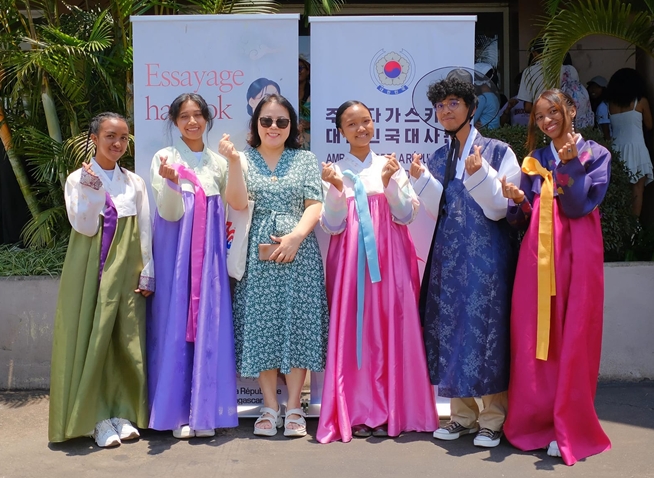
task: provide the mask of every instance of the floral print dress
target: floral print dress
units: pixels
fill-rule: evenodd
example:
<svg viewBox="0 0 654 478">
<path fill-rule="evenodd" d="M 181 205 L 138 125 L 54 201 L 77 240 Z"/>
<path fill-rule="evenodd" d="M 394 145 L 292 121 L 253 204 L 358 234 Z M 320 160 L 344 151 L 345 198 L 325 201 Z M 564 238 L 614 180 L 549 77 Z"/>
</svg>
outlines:
<svg viewBox="0 0 654 478">
<path fill-rule="evenodd" d="M 248 161 L 247 190 L 255 205 L 249 237 L 245 275 L 236 285 L 234 300 L 234 317 L 237 370 L 243 377 L 257 377 L 262 370 L 279 369 L 283 373 L 289 373 L 291 368 L 304 368 L 314 371 L 324 370 L 327 341 L 328 313 L 324 281 L 323 265 L 316 236 L 312 231 L 301 244 L 293 262 L 279 264 L 275 262 L 259 260 L 258 245 L 272 243 L 271 234 L 280 237 L 292 232 L 302 217 L 305 199 L 322 201 L 321 180 L 315 155 L 308 151 L 285 149 L 275 169 L 271 171 L 258 151 L 253 149 L 244 152 Z"/>
</svg>

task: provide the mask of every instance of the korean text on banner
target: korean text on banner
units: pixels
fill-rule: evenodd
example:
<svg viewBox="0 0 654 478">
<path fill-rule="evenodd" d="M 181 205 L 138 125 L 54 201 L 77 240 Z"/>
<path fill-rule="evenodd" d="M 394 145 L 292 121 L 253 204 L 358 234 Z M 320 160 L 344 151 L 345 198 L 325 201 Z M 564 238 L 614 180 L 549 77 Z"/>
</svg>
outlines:
<svg viewBox="0 0 654 478">
<path fill-rule="evenodd" d="M 346 141 L 339 133 L 334 122 L 336 110 L 341 103 L 353 99 L 361 101 L 370 108 L 376 127 L 371 147 L 377 154 L 394 153 L 401 164 L 408 170 L 414 152 L 423 154 L 423 161 L 445 142 L 444 133 L 419 118 L 434 112 L 415 111 L 411 97 L 421 78 L 437 69 L 454 66 L 473 67 L 476 16 L 392 16 L 386 17 L 311 17 L 312 97 L 311 101 L 312 149 L 320 162 L 338 162 L 349 149 Z M 422 210 L 410 228 L 417 250 L 421 274 L 428 254 L 434 222 Z M 327 244 L 323 235 L 320 246 Z"/>
</svg>

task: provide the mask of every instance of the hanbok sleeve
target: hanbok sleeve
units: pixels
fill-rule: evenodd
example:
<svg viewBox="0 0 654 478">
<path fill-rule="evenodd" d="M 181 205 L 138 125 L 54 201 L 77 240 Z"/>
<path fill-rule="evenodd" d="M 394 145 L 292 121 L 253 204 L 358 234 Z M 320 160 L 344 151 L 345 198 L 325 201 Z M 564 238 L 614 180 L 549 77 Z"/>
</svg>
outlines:
<svg viewBox="0 0 654 478">
<path fill-rule="evenodd" d="M 144 180 L 138 176 L 134 174 L 130 175 L 136 191 L 137 220 L 139 226 L 141 250 L 143 266 L 139 280 L 138 288 L 142 290 L 155 291 L 155 283 L 154 264 L 152 252 L 152 233 L 148 195 Z"/>
<path fill-rule="evenodd" d="M 70 174 L 67 179 L 65 186 L 64 194 L 67 212 L 69 220 L 74 230 L 81 234 L 91 237 L 96 235 L 99 229 L 100 217 L 106 202 L 106 192 L 101 181 L 98 177 L 88 173 L 84 168 Z"/>
<path fill-rule="evenodd" d="M 340 234 L 344 231 L 347 224 L 347 200 L 345 190 L 340 191 L 331 184 L 323 181 L 324 201 L 320 218 L 320 224 L 322 228 L 327 234 L 334 235 Z"/>
<path fill-rule="evenodd" d="M 565 214 L 570 218 L 577 218 L 585 216 L 597 207 L 603 200 L 608 188 L 610 177 L 610 165 L 611 155 L 607 149 L 595 143 L 587 142 L 582 147 L 577 157 L 564 164 L 560 162 L 556 169 L 556 184 L 559 202 Z"/>
<path fill-rule="evenodd" d="M 506 217 L 508 204 L 507 199 L 503 196 L 500 178 L 506 176 L 507 182 L 516 183 L 520 177 L 521 171 L 514 152 L 508 147 L 501 163 L 499 171 L 496 171 L 482 156 L 482 167 L 473 174 L 469 176 L 465 174 L 464 184 L 469 193 L 481 208 L 488 219 L 496 221 Z"/>
<path fill-rule="evenodd" d="M 404 225 L 410 224 L 415 218 L 418 212 L 420 203 L 416 194 L 411 185 L 407 174 L 403 167 L 394 173 L 384 191 L 385 196 L 389 205 L 394 222 Z"/>
<path fill-rule="evenodd" d="M 509 224 L 519 229 L 525 229 L 529 224 L 532 213 L 532 206 L 534 198 L 534 194 L 532 190 L 534 177 L 525 173 L 521 173 L 520 182 L 520 188 L 525 194 L 523 202 L 518 205 L 511 199 L 508 200 L 508 204 L 506 217 Z"/>
<path fill-rule="evenodd" d="M 157 209 L 160 217 L 167 221 L 175 222 L 181 219 L 185 211 L 181 186 L 169 180 L 163 178 L 159 175 L 160 157 L 160 151 L 153 158 L 151 165 L 150 178 Z"/>
<path fill-rule="evenodd" d="M 440 202 L 443 191 L 443 187 L 442 183 L 432 176 L 427 167 L 419 179 L 410 178 L 413 183 L 413 188 L 419 198 L 419 202 L 423 204 L 428 215 L 435 221 L 438 219 Z"/>
</svg>

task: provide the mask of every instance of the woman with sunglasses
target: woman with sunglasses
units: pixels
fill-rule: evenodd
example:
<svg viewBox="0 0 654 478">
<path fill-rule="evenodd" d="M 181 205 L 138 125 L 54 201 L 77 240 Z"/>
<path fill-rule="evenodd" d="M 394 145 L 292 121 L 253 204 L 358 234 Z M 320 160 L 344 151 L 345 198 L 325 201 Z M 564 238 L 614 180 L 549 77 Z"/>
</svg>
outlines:
<svg viewBox="0 0 654 478">
<path fill-rule="evenodd" d="M 237 411 L 232 308 L 226 264 L 225 202 L 235 209 L 247 208 L 247 197 L 239 155 L 227 147 L 230 138 L 225 134 L 220 145 L 221 157 L 205 145 L 205 134 L 211 129 L 213 121 L 208 105 L 202 96 L 194 93 L 183 93 L 173 101 L 168 112 L 168 127 L 178 132 L 174 145 L 158 151 L 152 159 L 150 174 L 156 205 L 154 224 L 154 252 L 159 274 L 159 289 L 149 304 L 147 325 L 149 398 L 151 409 L 150 428 L 158 430 L 172 430 L 173 436 L 179 439 L 214 436 L 216 428 L 234 427 L 238 424 Z"/>
<path fill-rule="evenodd" d="M 379 156 L 370 150 L 370 141 L 374 138 L 375 128 L 369 109 L 360 101 L 347 101 L 338 108 L 335 120 L 337 128 L 350 144 L 350 152 L 339 163 L 323 164 L 325 202 L 320 225 L 331 237 L 327 261 L 327 286 L 331 314 L 329 346 L 317 439 L 324 444 L 335 440 L 350 441 L 353 437 L 395 437 L 406 431 L 432 432 L 438 425 L 433 391 L 428 378 L 418 310 L 420 283 L 415 248 L 407 226 L 415 218 L 419 208 L 419 202 L 405 171 L 394 156 Z"/>
<path fill-rule="evenodd" d="M 299 397 L 308 370 L 322 371 L 324 367 L 327 338 L 328 315 L 321 255 L 313 230 L 320 217 L 322 198 L 320 174 L 315 154 L 299 149 L 297 114 L 288 100 L 277 94 L 264 97 L 254 110 L 252 115 L 249 144 L 252 148 L 244 152 L 248 162 L 247 189 L 254 202 L 254 209 L 249 236 L 246 269 L 242 280 L 237 283 L 234 296 L 234 317 L 237 370 L 242 377 L 258 377 L 264 400 L 261 415 L 254 425 L 254 435 L 274 436 L 282 425 L 281 411 L 277 398 L 277 372 L 285 374 L 288 393 L 283 435 L 293 437 L 306 436 L 306 424 Z"/>
<path fill-rule="evenodd" d="M 515 251 L 511 228 L 506 220 L 507 200 L 503 195 L 500 178 L 506 176 L 515 180 L 521 175 L 516 156 L 507 144 L 481 136 L 471 124 L 477 103 L 472 82 L 451 78 L 432 84 L 426 95 L 435 108 L 438 121 L 450 137 L 450 145 L 442 147 L 427 159 L 427 169 L 416 154 L 409 173 L 415 180 L 414 187 L 429 215 L 437 221 L 421 289 L 421 311 L 424 324 L 424 338 L 430 377 L 440 396 L 451 398 L 451 421 L 434 432 L 434 439 L 455 440 L 462 435 L 476 433 L 474 445 L 484 447 L 496 447 L 500 442 L 506 411 L 506 394 L 509 376 L 509 322 L 511 289 L 515 268 Z M 475 398 L 482 398 L 483 409 L 479 410 Z"/>
</svg>

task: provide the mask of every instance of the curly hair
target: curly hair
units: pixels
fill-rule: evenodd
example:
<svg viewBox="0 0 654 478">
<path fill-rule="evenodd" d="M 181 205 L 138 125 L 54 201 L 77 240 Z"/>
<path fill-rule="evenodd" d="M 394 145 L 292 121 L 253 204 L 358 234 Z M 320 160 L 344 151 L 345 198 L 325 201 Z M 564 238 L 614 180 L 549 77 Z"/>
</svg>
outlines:
<svg viewBox="0 0 654 478">
<path fill-rule="evenodd" d="M 296 112 L 290 102 L 283 96 L 275 94 L 266 95 L 254 109 L 250 123 L 250 131 L 248 143 L 251 147 L 256 148 L 261 145 L 261 138 L 258 131 L 259 120 L 263 106 L 269 103 L 276 103 L 283 107 L 288 111 L 290 122 L 290 133 L 285 142 L 284 147 L 290 149 L 300 149 L 298 122 L 298 117 Z"/>
<path fill-rule="evenodd" d="M 450 79 L 444 79 L 430 85 L 427 92 L 427 97 L 432 105 L 443 101 L 448 96 L 452 95 L 463 100 L 467 107 L 476 104 L 477 99 L 476 99 L 474 87 L 472 83 L 462 81 L 456 78 L 452 78 Z"/>
<path fill-rule="evenodd" d="M 622 68 L 614 73 L 610 79 L 605 93 L 608 101 L 616 104 L 622 107 L 628 107 L 634 99 L 640 99 L 646 96 L 646 84 L 642 78 L 635 69 L 629 68 Z"/>
</svg>

